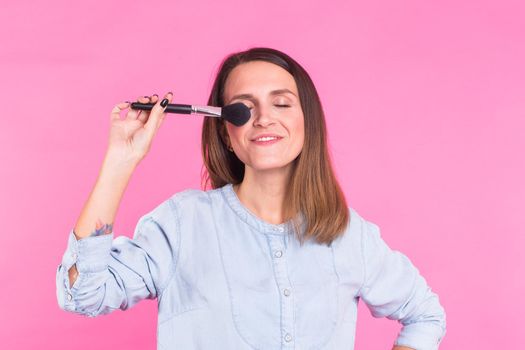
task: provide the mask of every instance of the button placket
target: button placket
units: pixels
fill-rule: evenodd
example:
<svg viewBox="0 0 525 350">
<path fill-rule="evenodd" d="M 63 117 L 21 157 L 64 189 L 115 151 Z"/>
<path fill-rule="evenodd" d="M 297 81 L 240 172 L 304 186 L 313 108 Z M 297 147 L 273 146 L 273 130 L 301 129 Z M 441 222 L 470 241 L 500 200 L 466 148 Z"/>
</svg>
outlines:
<svg viewBox="0 0 525 350">
<path fill-rule="evenodd" d="M 286 264 L 286 260 L 283 251 L 284 237 L 281 236 L 277 237 L 269 235 L 270 248 L 275 258 L 273 260 L 276 282 L 279 289 L 284 296 L 280 300 L 281 304 L 282 324 L 281 332 L 284 342 L 283 344 L 287 347 L 293 347 L 294 315 L 293 316 L 294 309 L 293 298 L 291 295 L 291 291 Z"/>
</svg>

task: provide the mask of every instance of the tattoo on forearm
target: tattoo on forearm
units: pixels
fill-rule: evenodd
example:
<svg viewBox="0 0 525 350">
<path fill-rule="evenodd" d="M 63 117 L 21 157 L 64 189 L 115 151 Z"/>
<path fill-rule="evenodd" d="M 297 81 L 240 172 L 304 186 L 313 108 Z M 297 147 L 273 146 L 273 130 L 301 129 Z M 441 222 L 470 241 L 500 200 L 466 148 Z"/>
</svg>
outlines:
<svg viewBox="0 0 525 350">
<path fill-rule="evenodd" d="M 92 236 L 98 236 L 104 234 L 110 234 L 112 231 L 113 224 L 104 224 L 99 218 L 97 221 L 95 230 L 89 235 Z"/>
</svg>

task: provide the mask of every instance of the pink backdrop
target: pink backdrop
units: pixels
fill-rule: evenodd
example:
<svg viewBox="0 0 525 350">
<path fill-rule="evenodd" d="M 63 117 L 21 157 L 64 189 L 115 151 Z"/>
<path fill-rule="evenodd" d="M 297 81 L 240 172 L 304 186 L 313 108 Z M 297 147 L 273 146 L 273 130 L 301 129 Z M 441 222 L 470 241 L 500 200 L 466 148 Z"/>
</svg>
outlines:
<svg viewBox="0 0 525 350">
<path fill-rule="evenodd" d="M 110 109 L 118 102 L 145 94 L 173 92 L 177 103 L 205 104 L 217 66 L 226 54 L 254 46 L 270 46 L 287 52 L 308 70 L 319 91 L 325 109 L 334 164 L 348 200 L 365 218 L 378 224 L 388 245 L 408 255 L 437 293 L 447 312 L 447 333 L 440 349 L 473 349 L 514 348 L 525 342 L 522 322 L 525 267 L 524 178 L 525 120 L 525 9 L 521 1 L 295 1 L 158 1 L 154 3 L 122 1 L 91 3 L 52 0 L 46 2 L 4 1 L 0 13 L 0 84 L 3 97 L 0 134 L 2 169 L 0 176 L 2 231 L 0 235 L 0 271 L 3 278 L 0 302 L 0 347 L 5 349 L 68 348 L 82 349 L 156 348 L 156 301 L 146 300 L 130 310 L 92 319 L 60 310 L 55 296 L 55 272 L 67 243 L 67 236 L 92 188 L 107 145 Z M 131 235 L 139 217 L 175 192 L 200 186 L 200 137 L 202 118 L 170 115 L 159 131 L 149 154 L 132 177 L 115 222 L 115 235 Z M 396 321 L 373 318 L 364 304 L 360 302 L 356 349 L 390 349 L 400 327 Z"/>
</svg>

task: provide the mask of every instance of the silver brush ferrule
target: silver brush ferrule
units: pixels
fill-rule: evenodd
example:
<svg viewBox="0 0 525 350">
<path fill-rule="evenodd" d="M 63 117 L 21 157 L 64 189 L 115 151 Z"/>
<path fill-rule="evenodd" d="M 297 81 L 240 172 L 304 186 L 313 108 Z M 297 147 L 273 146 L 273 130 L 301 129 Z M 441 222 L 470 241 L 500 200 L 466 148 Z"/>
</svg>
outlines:
<svg viewBox="0 0 525 350">
<path fill-rule="evenodd" d="M 207 106 L 191 105 L 192 114 L 200 114 L 208 116 L 217 117 L 221 117 L 221 107 Z"/>
</svg>

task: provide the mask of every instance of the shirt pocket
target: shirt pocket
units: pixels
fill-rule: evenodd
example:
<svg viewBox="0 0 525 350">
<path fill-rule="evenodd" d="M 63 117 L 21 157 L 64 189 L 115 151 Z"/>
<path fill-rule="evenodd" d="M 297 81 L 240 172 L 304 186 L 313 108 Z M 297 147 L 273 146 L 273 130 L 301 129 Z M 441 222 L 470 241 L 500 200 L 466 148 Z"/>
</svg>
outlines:
<svg viewBox="0 0 525 350">
<path fill-rule="evenodd" d="M 209 324 L 211 319 L 209 314 L 209 310 L 201 305 L 196 305 L 191 307 L 187 307 L 179 310 L 179 312 L 168 315 L 162 319 L 159 316 L 159 322 L 157 330 L 157 341 L 160 349 L 211 349 L 215 347 L 211 342 L 221 338 L 211 337 L 213 329 Z"/>
<path fill-rule="evenodd" d="M 205 286 L 198 284 L 195 279 L 196 277 L 192 270 L 179 269 L 174 275 L 162 294 L 158 301 L 159 317 L 159 325 L 181 314 L 208 307 L 209 303 L 204 290 Z"/>
<path fill-rule="evenodd" d="M 222 248 L 222 259 L 227 289 L 230 300 L 231 314 L 235 330 L 240 340 L 254 349 L 281 349 L 281 313 L 280 292 L 276 283 L 270 254 L 264 250 L 265 239 L 262 235 L 259 241 L 255 240 L 244 242 L 244 247 L 228 235 L 224 235 L 221 242 Z M 256 231 L 254 236 L 261 234 Z"/>
</svg>

